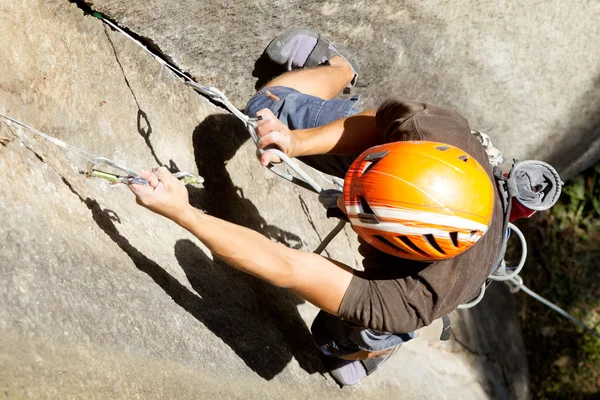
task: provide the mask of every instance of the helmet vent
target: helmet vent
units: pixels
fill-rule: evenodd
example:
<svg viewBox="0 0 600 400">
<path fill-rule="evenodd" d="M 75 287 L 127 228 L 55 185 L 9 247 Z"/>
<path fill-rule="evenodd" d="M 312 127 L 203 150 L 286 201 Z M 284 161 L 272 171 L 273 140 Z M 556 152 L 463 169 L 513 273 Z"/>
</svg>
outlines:
<svg viewBox="0 0 600 400">
<path fill-rule="evenodd" d="M 429 234 L 424 235 L 424 236 L 427 241 L 434 249 L 443 254 L 446 254 L 436 241 L 433 235 L 431 234 Z"/>
<path fill-rule="evenodd" d="M 459 156 L 458 158 L 462 161 L 467 162 L 469 158 L 468 156 L 463 154 L 464 155 Z"/>
<path fill-rule="evenodd" d="M 450 232 L 450 237 L 454 246 L 457 247 L 459 246 L 458 239 L 458 232 Z"/>
<path fill-rule="evenodd" d="M 368 162 L 369 162 L 362 172 L 362 175 L 366 174 L 369 170 L 375 166 L 382 158 L 390 152 L 388 151 L 382 151 L 380 152 L 372 153 L 366 156 L 364 160 Z"/>
<path fill-rule="evenodd" d="M 388 149 L 383 151 L 372 153 L 370 154 L 365 157 L 365 161 L 370 161 L 379 160 L 381 159 L 389 153 Z"/>
<path fill-rule="evenodd" d="M 362 172 L 362 175 L 366 174 L 371 168 L 375 166 L 380 159 L 377 160 L 371 161 L 369 161 L 369 162 Z"/>
<path fill-rule="evenodd" d="M 408 237 L 402 236 L 400 236 L 396 237 L 400 240 L 410 248 L 415 251 L 423 255 L 428 256 L 428 254 L 416 246 Z"/>
<path fill-rule="evenodd" d="M 442 145 L 434 147 L 438 150 L 443 151 L 449 150 L 450 146 Z"/>
<path fill-rule="evenodd" d="M 365 223 L 374 224 L 378 224 L 379 220 L 369 205 L 364 197 L 358 195 L 361 205 L 362 209 L 362 213 L 357 213 L 357 216 L 361 222 Z"/>
<path fill-rule="evenodd" d="M 362 211 L 363 213 L 370 214 L 374 214 L 373 210 L 371 208 L 366 200 L 363 196 L 359 196 L 360 204 L 361 202 Z"/>
<path fill-rule="evenodd" d="M 400 248 L 394 244 L 384 237 L 380 235 L 371 235 L 375 238 L 388 246 L 390 246 L 395 250 L 408 254 L 409 253 L 405 250 Z"/>
</svg>

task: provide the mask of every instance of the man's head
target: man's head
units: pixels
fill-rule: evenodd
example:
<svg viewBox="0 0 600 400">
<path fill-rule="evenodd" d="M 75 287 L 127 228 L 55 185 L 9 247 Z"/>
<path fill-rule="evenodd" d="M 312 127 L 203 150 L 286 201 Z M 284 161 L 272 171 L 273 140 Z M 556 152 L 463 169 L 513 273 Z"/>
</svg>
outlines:
<svg viewBox="0 0 600 400">
<path fill-rule="evenodd" d="M 415 142 L 396 142 L 370 148 L 356 159 L 346 174 L 344 189 L 344 205 L 354 230 L 369 243 L 380 250 L 392 255 L 413 260 L 432 261 L 453 258 L 473 246 L 485 233 L 491 223 L 494 204 L 494 188 L 486 171 L 475 159 L 460 149 L 443 143 L 419 141 Z"/>
</svg>

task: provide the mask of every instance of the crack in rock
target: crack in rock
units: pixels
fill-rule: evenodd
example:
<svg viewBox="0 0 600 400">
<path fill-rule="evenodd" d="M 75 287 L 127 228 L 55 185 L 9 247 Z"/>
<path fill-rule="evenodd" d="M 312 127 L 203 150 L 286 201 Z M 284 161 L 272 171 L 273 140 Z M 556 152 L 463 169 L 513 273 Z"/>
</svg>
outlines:
<svg viewBox="0 0 600 400">
<path fill-rule="evenodd" d="M 132 95 L 137 107 L 137 130 L 144 140 L 152 155 L 158 165 L 164 165 L 159 159 L 153 146 L 150 140 L 150 135 L 152 132 L 152 127 L 146 112 L 142 110 L 141 106 L 128 78 L 123 66 L 119 58 L 116 47 L 112 39 L 111 38 L 106 25 L 103 25 L 105 35 L 110 45 L 116 61 L 122 73 L 125 83 Z"/>
<path fill-rule="evenodd" d="M 300 201 L 301 208 L 313 230 L 316 234 L 320 242 L 324 241 L 323 240 L 323 239 L 318 231 L 318 230 L 311 215 L 307 204 L 303 198 L 301 193 L 299 192 L 297 187 L 294 184 L 293 188 L 294 192 L 298 195 L 299 203 Z M 324 251 L 327 256 L 328 257 L 332 257 L 326 248 Z"/>
</svg>

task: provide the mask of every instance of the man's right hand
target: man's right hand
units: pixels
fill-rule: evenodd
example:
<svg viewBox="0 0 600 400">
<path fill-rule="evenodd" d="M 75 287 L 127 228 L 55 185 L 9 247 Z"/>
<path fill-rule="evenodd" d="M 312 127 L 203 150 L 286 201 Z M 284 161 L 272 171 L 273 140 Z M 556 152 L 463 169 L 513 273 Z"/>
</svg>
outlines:
<svg viewBox="0 0 600 400">
<path fill-rule="evenodd" d="M 270 147 L 276 147 L 290 158 L 296 156 L 295 151 L 298 139 L 294 133 L 278 119 L 277 119 L 270 109 L 263 109 L 257 112 L 257 116 L 263 118 L 257 122 L 256 133 L 259 139 L 258 144 L 258 148 L 265 150 Z M 280 158 L 270 152 L 266 151 L 260 156 L 260 161 L 263 166 L 273 163 L 277 163 L 281 162 Z"/>
<path fill-rule="evenodd" d="M 185 218 L 193 210 L 189 203 L 189 198 L 187 190 L 184 184 L 177 179 L 164 167 L 160 167 L 151 172 L 141 171 L 140 176 L 148 181 L 148 185 L 130 184 L 129 188 L 136 196 L 136 202 L 140 205 L 154 212 L 172 220 L 180 224 Z"/>
</svg>

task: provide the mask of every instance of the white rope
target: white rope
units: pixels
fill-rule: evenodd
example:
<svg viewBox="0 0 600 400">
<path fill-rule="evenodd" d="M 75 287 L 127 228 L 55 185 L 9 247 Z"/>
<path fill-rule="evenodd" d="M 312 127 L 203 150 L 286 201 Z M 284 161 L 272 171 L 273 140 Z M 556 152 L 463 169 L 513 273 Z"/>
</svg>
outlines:
<svg viewBox="0 0 600 400">
<path fill-rule="evenodd" d="M 29 130 L 51 143 L 57 146 L 68 150 L 73 152 L 77 154 L 88 161 L 93 162 L 97 157 L 91 154 L 79 149 L 69 145 L 66 143 L 58 139 L 44 133 L 17 120 L 0 113 L 0 117 L 1 117 L 11 122 L 7 123 L 8 127 L 13 123 Z"/>
<path fill-rule="evenodd" d="M 484 283 L 481 288 L 479 294 L 475 299 L 470 302 L 462 304 L 457 307 L 459 309 L 466 309 L 471 308 L 480 303 L 483 298 L 485 294 L 486 288 L 486 284 Z"/>
<path fill-rule="evenodd" d="M 505 264 L 503 260 L 503 268 L 501 268 L 494 274 L 488 276 L 488 279 L 495 281 L 504 281 L 505 283 L 514 285 L 513 294 L 520 290 L 553 310 L 600 339 L 600 333 L 589 327 L 581 321 L 577 319 L 560 307 L 539 295 L 524 285 L 522 277 L 518 275 L 524 266 L 527 255 L 527 242 L 522 232 L 514 224 L 509 223 L 510 230 L 516 234 L 520 240 L 522 251 L 521 257 L 519 263 L 513 272 L 506 274 Z M 462 304 L 457 308 L 461 309 L 468 309 L 478 304 L 483 298 L 485 294 L 486 286 L 484 283 L 476 299 L 468 303 Z"/>
<path fill-rule="evenodd" d="M 70 145 L 62 141 L 25 124 L 15 119 L 0 113 L 0 117 L 1 117 L 11 122 L 7 124 L 14 123 L 26 129 L 31 131 L 56 146 L 70 151 L 76 154 L 80 157 L 88 161 L 88 173 L 98 165 L 103 164 L 110 166 L 128 174 L 133 177 L 143 179 L 137 171 L 126 167 L 112 160 L 105 157 L 99 157 L 80 149 Z M 23 139 L 19 136 L 22 141 Z"/>
<path fill-rule="evenodd" d="M 489 280 L 498 281 L 508 281 L 518 276 L 519 273 L 522 269 L 526 261 L 527 253 L 527 245 L 525 237 L 520 230 L 513 224 L 509 222 L 508 226 L 511 232 L 515 232 L 517 235 L 521 243 L 522 254 L 519 263 L 513 272 L 507 275 L 506 274 L 506 266 L 504 260 L 502 262 L 502 267 L 498 269 L 495 274 L 490 274 L 488 277 Z M 467 303 L 461 304 L 456 308 L 463 309 L 471 308 L 478 304 L 484 297 L 487 285 L 484 283 L 477 298 Z"/>
<path fill-rule="evenodd" d="M 517 228 L 514 224 L 510 223 L 508 225 L 509 229 L 517 235 L 520 241 L 521 245 L 521 257 L 519 263 L 513 272 L 507 275 L 499 275 L 498 272 L 506 272 L 504 260 L 503 261 L 503 266 L 502 271 L 498 271 L 494 274 L 489 275 L 488 279 L 495 281 L 507 281 L 517 276 L 520 272 L 524 266 L 526 261 L 527 255 L 527 243 L 525 238 L 521 230 Z"/>
<path fill-rule="evenodd" d="M 537 300 L 582 328 L 595 336 L 600 339 L 600 333 L 593 329 L 589 327 L 581 321 L 577 319 L 570 314 L 566 311 L 555 304 L 544 298 L 533 291 L 523 284 L 523 280 L 519 275 L 508 280 L 513 284 L 514 284 L 517 291 L 520 290 Z"/>
<path fill-rule="evenodd" d="M 522 253 L 520 261 L 514 272 L 513 272 L 508 275 L 499 275 L 498 272 L 503 273 L 506 272 L 504 259 L 502 262 L 502 267 L 494 274 L 489 275 L 488 279 L 495 281 L 507 281 L 517 276 L 522 269 L 526 261 L 527 253 L 527 245 L 525 237 L 519 229 L 513 224 L 509 222 L 508 226 L 511 231 L 516 233 L 521 243 Z M 457 307 L 459 309 L 466 309 L 471 308 L 480 303 L 484 296 L 487 287 L 485 283 L 481 287 L 478 297 L 467 303 L 462 304 Z"/>
</svg>

